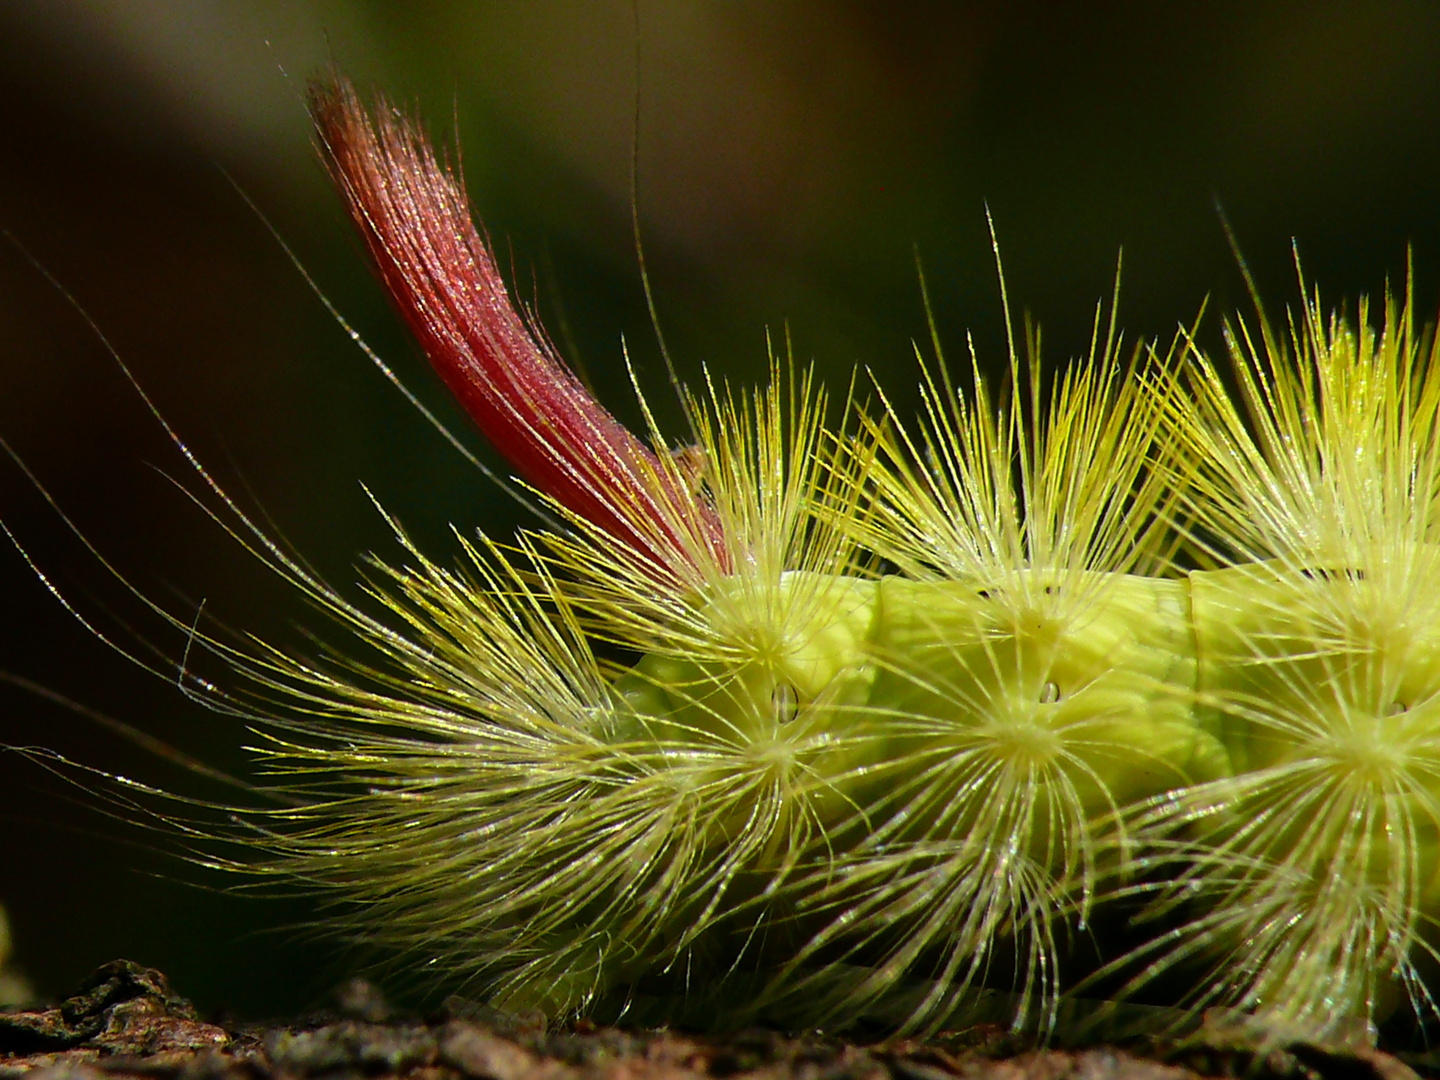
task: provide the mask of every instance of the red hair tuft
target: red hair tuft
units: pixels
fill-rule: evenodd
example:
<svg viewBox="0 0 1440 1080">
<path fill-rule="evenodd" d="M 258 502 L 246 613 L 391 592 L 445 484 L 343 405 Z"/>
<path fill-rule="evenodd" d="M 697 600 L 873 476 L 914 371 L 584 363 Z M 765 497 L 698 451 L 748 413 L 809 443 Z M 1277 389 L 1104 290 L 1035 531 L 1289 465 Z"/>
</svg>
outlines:
<svg viewBox="0 0 1440 1080">
<path fill-rule="evenodd" d="M 439 374 L 483 433 L 524 479 L 571 512 L 623 543 L 662 574 L 703 557 L 726 565 L 722 528 L 712 508 L 680 481 L 678 474 L 605 410 L 562 362 L 542 334 L 513 304 L 488 244 L 474 224 L 461 181 L 439 160 L 419 127 L 380 99 L 372 118 L 349 82 L 337 78 L 311 86 L 310 103 L 325 162 L 367 247 L 389 296 Z"/>
</svg>

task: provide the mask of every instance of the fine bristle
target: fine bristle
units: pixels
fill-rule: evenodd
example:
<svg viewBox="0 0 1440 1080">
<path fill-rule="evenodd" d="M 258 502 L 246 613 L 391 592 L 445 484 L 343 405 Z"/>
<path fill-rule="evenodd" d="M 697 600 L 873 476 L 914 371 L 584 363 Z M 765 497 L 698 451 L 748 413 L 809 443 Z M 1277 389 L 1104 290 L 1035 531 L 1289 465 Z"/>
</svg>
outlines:
<svg viewBox="0 0 1440 1080">
<path fill-rule="evenodd" d="M 586 615 L 586 628 L 599 636 L 640 648 L 741 664 L 828 620 L 833 601 L 822 583 L 863 572 L 861 554 L 842 519 L 859 512 L 852 500 L 835 521 L 817 517 L 818 506 L 843 500 L 844 477 L 831 466 L 823 424 L 828 400 L 809 373 L 798 375 L 786 360 L 772 359 L 768 385 L 751 397 L 709 381 L 705 396 L 691 395 L 686 405 L 699 442 L 685 450 L 692 489 L 714 516 L 723 547 L 708 559 L 696 551 L 674 590 L 655 590 L 625 549 L 578 520 L 574 536 L 546 534 L 539 540 L 567 584 L 567 593 Z M 754 635 L 767 624 L 772 641 Z M 783 586 L 784 603 L 775 606 Z"/>
</svg>

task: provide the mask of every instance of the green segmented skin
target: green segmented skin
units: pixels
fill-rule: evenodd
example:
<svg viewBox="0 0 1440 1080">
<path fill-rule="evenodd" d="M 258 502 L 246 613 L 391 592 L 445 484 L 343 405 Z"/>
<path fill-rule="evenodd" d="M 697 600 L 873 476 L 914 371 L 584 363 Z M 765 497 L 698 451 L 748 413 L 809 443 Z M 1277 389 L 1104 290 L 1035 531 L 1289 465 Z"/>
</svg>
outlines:
<svg viewBox="0 0 1440 1080">
<path fill-rule="evenodd" d="M 1188 580 L 1093 574 L 1062 586 L 1094 589 L 1097 597 L 1074 615 L 1013 602 L 1000 587 L 985 590 L 963 582 L 838 578 L 834 587 L 836 616 L 777 652 L 776 660 L 733 667 L 658 654 L 646 655 L 614 685 L 632 720 L 616 729 L 619 742 L 644 737 L 679 744 L 727 734 L 761 743 L 826 733 L 831 745 L 814 759 L 818 777 L 857 800 L 877 771 L 893 787 L 895 765 L 944 743 L 947 724 L 958 733 L 985 732 L 1019 761 L 1053 755 L 1058 732 L 1084 730 L 1078 754 L 1090 776 L 1082 799 L 1097 814 L 1181 785 L 1229 775 L 1229 753 L 1195 702 L 1201 681 Z M 833 808 L 843 815 L 846 799 Z"/>
<path fill-rule="evenodd" d="M 1198 724 L 1193 705 L 1197 666 L 1185 581 L 1118 575 L 1033 587 L 1041 578 L 1031 574 L 1031 602 L 1003 595 L 1019 583 L 984 590 L 959 582 L 917 582 L 894 578 L 881 582 L 872 646 L 881 670 L 870 703 L 892 715 L 934 718 L 958 733 L 978 729 L 1018 763 L 1044 764 L 1066 742 L 1089 780 L 1080 793 L 1086 809 L 1098 814 L 1180 784 L 1221 776 L 1227 771 L 1224 748 Z M 1097 597 L 1072 614 L 1043 603 L 1063 589 L 1094 589 Z"/>
</svg>

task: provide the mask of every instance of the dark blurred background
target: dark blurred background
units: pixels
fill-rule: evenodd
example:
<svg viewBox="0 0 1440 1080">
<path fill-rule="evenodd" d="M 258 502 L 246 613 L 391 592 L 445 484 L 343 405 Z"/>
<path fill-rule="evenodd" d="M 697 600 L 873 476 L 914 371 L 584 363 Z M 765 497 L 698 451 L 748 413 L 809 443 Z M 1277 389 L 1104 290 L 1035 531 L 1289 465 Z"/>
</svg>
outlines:
<svg viewBox="0 0 1440 1080">
<path fill-rule="evenodd" d="M 115 572 L 178 612 L 292 644 L 315 617 L 176 488 L 199 484 L 106 352 L 102 332 L 200 460 L 334 582 L 349 583 L 363 552 L 394 553 L 362 483 L 444 563 L 456 546 L 448 525 L 505 538 L 524 515 L 438 438 L 357 351 L 283 252 L 266 219 L 342 313 L 455 428 L 478 446 L 392 318 L 314 158 L 303 102 L 305 81 L 332 61 L 359 83 L 417 108 L 444 139 L 459 131 L 470 193 L 501 253 L 564 351 L 625 419 L 638 417 L 620 362 L 623 338 L 668 430 L 683 434 L 647 317 L 630 230 L 629 170 L 638 104 L 639 215 L 662 325 L 682 376 L 695 380 L 702 366 L 746 384 L 764 373 L 766 329 L 791 332 L 797 359 L 814 362 L 838 390 L 856 365 L 870 366 L 903 410 L 914 404 L 913 339 L 927 337 L 913 252 L 919 246 L 943 339 L 958 360 L 969 328 L 987 361 L 1003 360 L 1004 332 L 983 207 L 994 212 L 1012 303 L 1040 319 L 1052 361 L 1084 351 L 1096 300 L 1110 293 L 1117 250 L 1126 252 L 1120 319 L 1132 337 L 1167 339 L 1211 297 L 1203 338 L 1218 340 L 1218 313 L 1245 306 L 1244 288 L 1215 209 L 1222 203 L 1271 306 L 1296 297 L 1289 242 L 1296 238 L 1309 276 L 1335 301 L 1401 279 L 1413 244 L 1422 312 L 1440 301 L 1440 16 L 1435 4 L 1113 4 L 664 3 L 58 2 L 0 1 L 0 223 L 92 318 L 98 333 L 15 245 L 0 242 L 0 434 Z M 121 955 L 161 967 L 204 1006 L 256 1015 L 312 1004 L 367 960 L 307 932 L 304 902 L 239 895 L 231 880 L 187 864 L 163 829 L 136 828 L 78 775 L 0 752 L 0 902 L 10 912 L 18 958 L 43 994 L 60 994 L 95 965 Z M 0 460 L 0 518 L 81 613 L 157 666 L 150 676 L 77 624 L 8 545 L 0 546 L 0 668 L 115 716 L 224 768 L 244 769 L 244 725 L 189 704 L 173 683 L 186 635 L 155 618 L 70 532 L 15 463 Z M 79 714 L 0 682 L 0 743 L 51 748 L 72 760 L 206 798 L 223 794 Z"/>
</svg>

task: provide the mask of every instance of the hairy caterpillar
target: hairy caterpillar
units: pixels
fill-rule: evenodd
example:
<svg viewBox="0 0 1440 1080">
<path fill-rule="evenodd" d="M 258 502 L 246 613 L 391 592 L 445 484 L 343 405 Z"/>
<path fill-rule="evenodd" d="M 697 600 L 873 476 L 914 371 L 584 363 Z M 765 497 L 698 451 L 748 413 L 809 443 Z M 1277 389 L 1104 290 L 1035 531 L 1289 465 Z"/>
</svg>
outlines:
<svg viewBox="0 0 1440 1080">
<path fill-rule="evenodd" d="M 1108 895 L 1149 895 L 1153 943 L 1112 963 L 1139 965 L 1134 986 L 1189 959 L 1216 965 L 1193 1004 L 1230 1003 L 1272 1025 L 1324 1038 L 1379 1017 L 1392 982 L 1427 1004 L 1420 975 L 1435 872 L 1434 651 L 1430 517 L 1436 496 L 1434 347 L 1389 300 L 1378 339 L 1367 316 L 1324 324 L 1316 298 L 1284 339 L 1232 331 L 1246 416 L 1235 408 L 1216 369 L 1182 336 L 1168 357 L 1133 356 L 1099 317 L 1090 357 L 1046 395 L 1037 363 L 1010 358 L 1019 404 L 959 393 L 943 371 L 927 376 L 926 415 L 918 436 L 891 414 L 846 436 L 824 430 L 822 391 L 776 365 L 770 388 L 749 398 L 713 384 L 689 402 L 699 451 L 671 455 L 652 422 L 647 443 L 619 426 L 558 363 L 539 329 L 513 308 L 458 187 L 412 124 L 382 108 L 372 120 L 345 83 L 318 88 L 313 103 L 328 161 L 391 296 L 448 385 L 566 527 L 522 535 L 513 546 L 462 541 L 464 567 L 446 570 L 406 543 L 408 566 L 375 566 L 370 587 L 388 619 L 349 603 L 253 529 L 256 547 L 377 659 L 325 663 L 209 639 L 268 699 L 272 764 L 296 775 L 293 804 L 262 814 L 260 873 L 285 874 L 345 898 L 354 931 L 483 982 L 501 1003 L 565 1015 L 651 993 L 686 999 L 723 1023 L 764 1015 L 833 1026 L 880 1013 L 917 1032 L 957 1021 L 983 987 L 1011 988 L 1014 1023 L 1051 1025 L 1062 988 L 1060 937 Z"/>
</svg>

